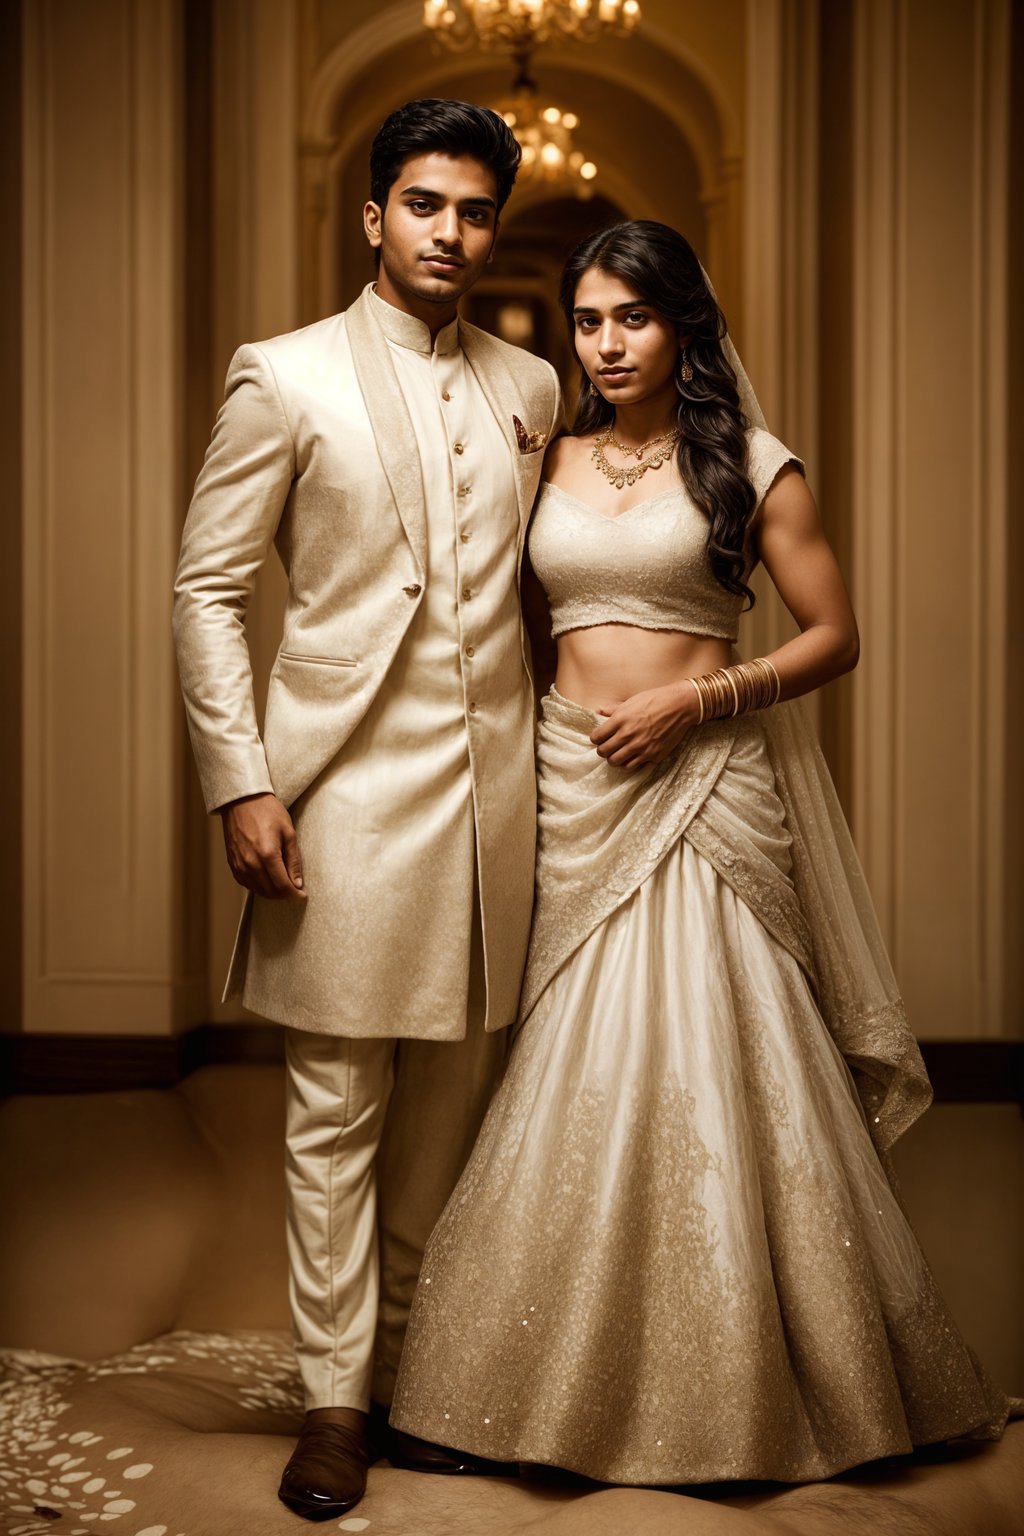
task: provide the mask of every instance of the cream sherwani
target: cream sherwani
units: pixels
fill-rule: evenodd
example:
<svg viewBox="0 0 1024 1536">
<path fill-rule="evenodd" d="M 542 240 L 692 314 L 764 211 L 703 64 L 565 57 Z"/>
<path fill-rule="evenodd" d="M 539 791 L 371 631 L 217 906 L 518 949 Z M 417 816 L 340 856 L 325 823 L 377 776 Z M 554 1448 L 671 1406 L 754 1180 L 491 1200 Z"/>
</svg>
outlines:
<svg viewBox="0 0 1024 1536">
<path fill-rule="evenodd" d="M 517 574 L 519 520 L 514 473 L 506 439 L 459 342 L 457 321 L 431 339 L 426 326 L 370 294 L 369 301 L 382 331 L 412 427 L 422 478 L 427 534 L 423 590 L 390 670 L 347 745 L 291 807 L 304 860 L 308 907 L 255 901 L 244 1000 L 256 1012 L 317 1032 L 454 1040 L 464 1036 L 476 857 L 491 1003 L 486 1024 L 491 1030 L 509 1023 L 515 1008 L 531 910 L 535 805 L 532 739 L 533 699 L 521 648 Z"/>
<path fill-rule="evenodd" d="M 504 1026 L 514 1017 L 529 928 L 534 836 L 532 705 L 518 601 L 518 568 L 542 452 L 522 452 L 513 418 L 547 436 L 558 422 L 558 387 L 548 366 L 456 321 L 431 340 L 428 328 L 367 292 L 344 316 L 239 352 L 185 531 L 177 589 L 176 634 L 190 726 L 209 807 L 272 787 L 291 809 L 303 861 L 306 904 L 247 900 L 229 980 L 250 1007 L 287 1025 L 289 1242 L 293 1320 L 308 1406 L 366 1406 L 371 1394 L 388 1401 L 425 1240 L 466 1159 L 504 1055 Z M 255 572 L 273 536 L 289 575 L 289 602 L 262 738 L 256 727 L 241 619 Z"/>
<path fill-rule="evenodd" d="M 560 414 L 557 380 L 549 364 L 459 321 L 455 351 L 424 360 L 422 405 L 400 356 L 417 351 L 406 320 L 367 289 L 348 311 L 299 331 L 238 350 L 229 370 L 225 398 L 185 526 L 175 594 L 175 635 L 191 736 L 208 809 L 271 789 L 303 819 L 340 754 L 352 757 L 372 740 L 373 705 L 382 691 L 400 689 L 408 634 L 436 594 L 428 577 L 427 479 L 421 465 L 421 438 L 428 434 L 427 395 L 444 432 L 431 458 L 430 496 L 443 493 L 469 542 L 457 544 L 459 623 L 467 637 L 457 665 L 450 661 L 451 700 L 463 700 L 478 848 L 489 1030 L 511 1023 L 517 1004 L 532 897 L 534 818 L 530 730 L 524 738 L 525 642 L 514 604 L 516 573 L 544 453 L 520 449 L 513 418 L 542 438 L 555 430 Z M 314 818 L 347 876 L 311 868 L 307 904 L 247 902 L 228 982 L 252 1007 L 281 1022 L 331 1034 L 458 1039 L 465 1022 L 436 1016 L 431 1003 L 445 982 L 421 972 L 404 988 L 402 1009 L 356 1010 L 344 998 L 370 995 L 395 942 L 386 925 L 357 914 L 348 889 L 373 888 L 374 872 L 355 865 L 379 857 L 366 823 L 354 829 L 346 797 L 325 797 Z M 258 729 L 243 621 L 257 571 L 274 541 L 289 577 L 289 593 L 281 645 L 271 675 L 263 733 Z M 432 868 L 409 857 L 401 867 L 421 923 L 434 903 L 467 911 L 473 866 L 462 867 L 461 890 L 438 886 Z M 433 784 L 432 742 L 414 736 L 420 763 L 419 815 L 433 814 L 432 798 L 449 796 L 447 777 Z M 511 471 L 514 498 L 498 506 L 484 476 L 497 472 L 498 456 Z M 435 951 L 435 967 L 466 966 L 446 949 Z M 468 390 L 445 389 L 446 372 L 466 378 Z M 405 689 L 411 720 L 424 710 Z M 317 858 L 307 835 L 303 859 Z"/>
</svg>

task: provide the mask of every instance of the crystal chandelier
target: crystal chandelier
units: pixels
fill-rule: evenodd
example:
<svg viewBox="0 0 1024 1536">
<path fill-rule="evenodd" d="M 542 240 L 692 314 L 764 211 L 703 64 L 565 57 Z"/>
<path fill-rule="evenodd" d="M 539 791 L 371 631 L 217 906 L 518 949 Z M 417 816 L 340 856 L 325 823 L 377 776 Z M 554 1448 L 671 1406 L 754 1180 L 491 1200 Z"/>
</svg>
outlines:
<svg viewBox="0 0 1024 1536">
<path fill-rule="evenodd" d="M 424 0 L 423 21 L 430 33 L 450 49 L 463 49 L 474 45 L 488 49 L 495 48 L 515 53 L 553 39 L 588 41 L 604 36 L 625 36 L 634 31 L 640 19 L 640 0 Z"/>
<path fill-rule="evenodd" d="M 517 183 L 566 181 L 577 184 L 577 195 L 589 196 L 589 185 L 597 175 L 597 165 L 574 145 L 573 134 L 579 123 L 578 116 L 553 104 L 542 107 L 539 103 L 535 85 L 528 77 L 521 75 L 515 84 L 512 95 L 494 106 L 512 130 L 522 149 L 522 159 Z"/>
</svg>

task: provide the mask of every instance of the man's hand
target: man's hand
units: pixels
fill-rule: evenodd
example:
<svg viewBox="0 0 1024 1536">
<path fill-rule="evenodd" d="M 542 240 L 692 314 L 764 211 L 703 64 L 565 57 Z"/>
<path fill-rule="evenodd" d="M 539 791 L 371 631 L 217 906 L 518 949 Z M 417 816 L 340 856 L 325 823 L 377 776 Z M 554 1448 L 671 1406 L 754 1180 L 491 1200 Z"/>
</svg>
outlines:
<svg viewBox="0 0 1024 1536">
<path fill-rule="evenodd" d="M 233 878 L 245 888 L 270 899 L 306 900 L 296 834 L 287 809 L 274 794 L 264 793 L 234 801 L 221 809 L 221 813 L 227 857 Z"/>
<path fill-rule="evenodd" d="M 691 724 L 697 723 L 698 701 L 693 684 L 685 681 L 637 693 L 610 710 L 598 710 L 606 719 L 594 729 L 590 738 L 600 756 L 626 771 L 663 761 L 680 742 Z"/>
</svg>

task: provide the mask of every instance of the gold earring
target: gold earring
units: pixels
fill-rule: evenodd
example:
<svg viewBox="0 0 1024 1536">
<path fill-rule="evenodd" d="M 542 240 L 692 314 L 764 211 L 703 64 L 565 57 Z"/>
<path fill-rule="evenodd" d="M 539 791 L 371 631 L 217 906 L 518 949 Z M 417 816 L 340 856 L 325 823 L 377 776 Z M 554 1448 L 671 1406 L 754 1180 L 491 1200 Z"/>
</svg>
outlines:
<svg viewBox="0 0 1024 1536">
<path fill-rule="evenodd" d="M 595 398 L 600 394 L 591 378 L 589 382 L 588 393 L 590 397 Z"/>
<path fill-rule="evenodd" d="M 681 364 L 680 375 L 683 383 L 690 383 L 693 378 L 693 369 L 689 361 L 686 349 L 681 349 Z"/>
</svg>

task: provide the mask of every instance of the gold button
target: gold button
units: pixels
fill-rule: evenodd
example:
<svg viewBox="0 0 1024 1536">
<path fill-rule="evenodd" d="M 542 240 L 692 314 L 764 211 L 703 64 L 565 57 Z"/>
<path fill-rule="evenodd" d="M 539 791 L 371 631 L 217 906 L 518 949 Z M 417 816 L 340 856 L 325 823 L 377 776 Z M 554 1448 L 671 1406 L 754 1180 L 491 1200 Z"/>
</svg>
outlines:
<svg viewBox="0 0 1024 1536">
<path fill-rule="evenodd" d="M 445 402 L 449 402 L 452 398 L 450 393 L 445 389 L 442 393 L 441 397 Z"/>
<path fill-rule="evenodd" d="M 470 714 L 475 714 L 477 711 L 477 705 L 475 701 L 471 701 L 468 706 Z"/>
<path fill-rule="evenodd" d="M 472 535 L 470 531 L 464 531 L 466 530 L 460 532 L 459 538 L 462 543 L 468 543 Z"/>
<path fill-rule="evenodd" d="M 473 596 L 472 589 L 467 585 L 463 586 L 461 594 L 463 599 L 468 601 Z"/>
<path fill-rule="evenodd" d="M 417 597 L 422 592 L 422 587 L 418 584 L 411 584 L 403 587 L 403 591 L 411 598 Z"/>
<path fill-rule="evenodd" d="M 465 653 L 468 658 L 472 658 L 475 654 L 475 646 L 470 645 L 465 648 Z"/>
<path fill-rule="evenodd" d="M 462 455 L 464 452 L 464 446 L 461 442 L 457 442 L 453 445 L 454 451 L 457 455 Z"/>
<path fill-rule="evenodd" d="M 460 498 L 464 498 L 470 495 L 471 491 L 471 487 L 467 486 L 461 486 L 458 491 L 458 495 Z"/>
</svg>

